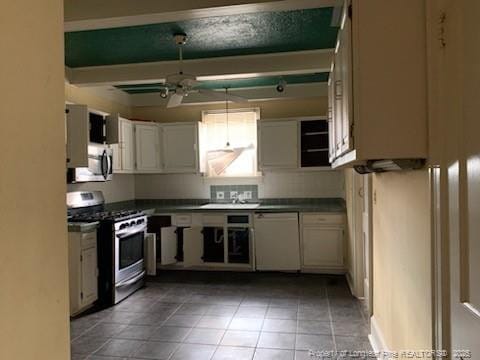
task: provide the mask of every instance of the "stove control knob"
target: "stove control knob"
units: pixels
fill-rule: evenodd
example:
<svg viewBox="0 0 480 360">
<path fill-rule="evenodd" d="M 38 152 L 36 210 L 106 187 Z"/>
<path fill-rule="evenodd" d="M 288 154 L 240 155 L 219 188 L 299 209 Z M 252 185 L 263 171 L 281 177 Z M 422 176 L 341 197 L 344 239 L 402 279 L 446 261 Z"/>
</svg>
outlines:
<svg viewBox="0 0 480 360">
<path fill-rule="evenodd" d="M 123 229 L 126 228 L 130 226 L 130 224 L 126 223 L 124 223 L 120 225 L 119 229 Z"/>
<path fill-rule="evenodd" d="M 143 219 L 139 219 L 138 221 L 137 219 L 137 223 L 136 221 L 137 225 L 143 224 L 141 223 L 144 223 L 145 220 Z"/>
<path fill-rule="evenodd" d="M 132 226 L 136 225 L 136 222 L 134 221 L 133 220 L 130 224 L 130 226 Z"/>
</svg>

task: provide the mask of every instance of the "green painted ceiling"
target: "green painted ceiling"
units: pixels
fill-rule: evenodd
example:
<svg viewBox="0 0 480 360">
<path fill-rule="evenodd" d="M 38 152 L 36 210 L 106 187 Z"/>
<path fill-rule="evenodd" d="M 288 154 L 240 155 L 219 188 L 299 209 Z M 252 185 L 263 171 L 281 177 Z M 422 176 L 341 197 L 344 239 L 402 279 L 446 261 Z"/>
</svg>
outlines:
<svg viewBox="0 0 480 360">
<path fill-rule="evenodd" d="M 172 39 L 173 33 L 184 32 L 189 36 L 185 46 L 184 59 L 191 59 L 280 52 L 334 48 L 338 29 L 331 26 L 333 8 L 314 9 L 278 12 L 267 12 L 204 18 L 175 22 L 118 28 L 71 32 L 65 33 L 65 64 L 70 67 L 77 67 L 148 62 L 171 60 L 178 59 L 178 50 Z"/>
<path fill-rule="evenodd" d="M 250 78 L 227 80 L 216 80 L 202 81 L 200 85 L 195 87 L 198 89 L 219 89 L 230 88 L 235 89 L 257 87 L 276 86 L 282 77 L 288 84 L 297 84 L 321 82 L 327 82 L 328 80 L 329 73 L 318 73 L 314 74 L 288 75 L 281 77 L 277 76 L 270 76 Z M 130 94 L 155 93 L 164 85 L 160 83 L 155 83 L 153 84 L 140 84 L 118 85 L 116 87 Z"/>
</svg>

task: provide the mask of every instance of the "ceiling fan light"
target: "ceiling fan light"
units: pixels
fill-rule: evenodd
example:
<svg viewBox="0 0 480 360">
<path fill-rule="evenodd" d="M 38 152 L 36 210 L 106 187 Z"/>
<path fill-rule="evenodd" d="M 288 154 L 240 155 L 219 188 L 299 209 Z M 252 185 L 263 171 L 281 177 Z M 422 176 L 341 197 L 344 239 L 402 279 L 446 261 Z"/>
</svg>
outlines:
<svg viewBox="0 0 480 360">
<path fill-rule="evenodd" d="M 161 88 L 160 91 L 160 97 L 164 99 L 166 99 L 168 97 L 169 93 L 169 89 L 167 88 Z"/>
</svg>

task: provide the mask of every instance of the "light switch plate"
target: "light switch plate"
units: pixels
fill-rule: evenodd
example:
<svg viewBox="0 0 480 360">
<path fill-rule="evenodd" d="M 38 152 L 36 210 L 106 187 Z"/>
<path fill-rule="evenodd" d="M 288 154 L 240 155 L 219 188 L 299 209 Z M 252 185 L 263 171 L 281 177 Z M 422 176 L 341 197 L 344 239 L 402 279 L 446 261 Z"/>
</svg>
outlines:
<svg viewBox="0 0 480 360">
<path fill-rule="evenodd" d="M 245 200 L 249 200 L 252 199 L 252 191 L 244 191 L 243 193 L 243 197 Z"/>
<path fill-rule="evenodd" d="M 216 199 L 221 200 L 223 200 L 225 197 L 225 192 L 221 191 L 217 191 L 216 194 Z"/>
</svg>

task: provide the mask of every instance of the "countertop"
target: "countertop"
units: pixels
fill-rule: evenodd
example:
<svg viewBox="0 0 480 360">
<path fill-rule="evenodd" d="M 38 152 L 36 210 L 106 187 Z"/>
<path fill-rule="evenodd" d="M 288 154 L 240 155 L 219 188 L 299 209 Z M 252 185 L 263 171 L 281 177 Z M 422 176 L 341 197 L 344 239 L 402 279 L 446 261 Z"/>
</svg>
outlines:
<svg viewBox="0 0 480 360">
<path fill-rule="evenodd" d="M 106 204 L 108 210 L 132 209 L 145 210 L 148 214 L 194 212 L 200 212 L 204 213 L 219 212 L 223 213 L 228 212 L 270 213 L 281 212 L 323 212 L 342 213 L 346 212 L 344 199 L 340 198 L 320 198 L 316 199 L 277 199 L 259 200 L 260 206 L 254 209 L 203 209 L 200 207 L 210 201 L 206 199 L 178 200 L 137 200 Z"/>
<path fill-rule="evenodd" d="M 99 224 L 98 220 L 97 222 L 90 222 L 86 223 L 78 222 L 68 222 L 68 232 L 81 232 L 85 233 L 86 232 L 90 232 L 97 228 Z"/>
</svg>

